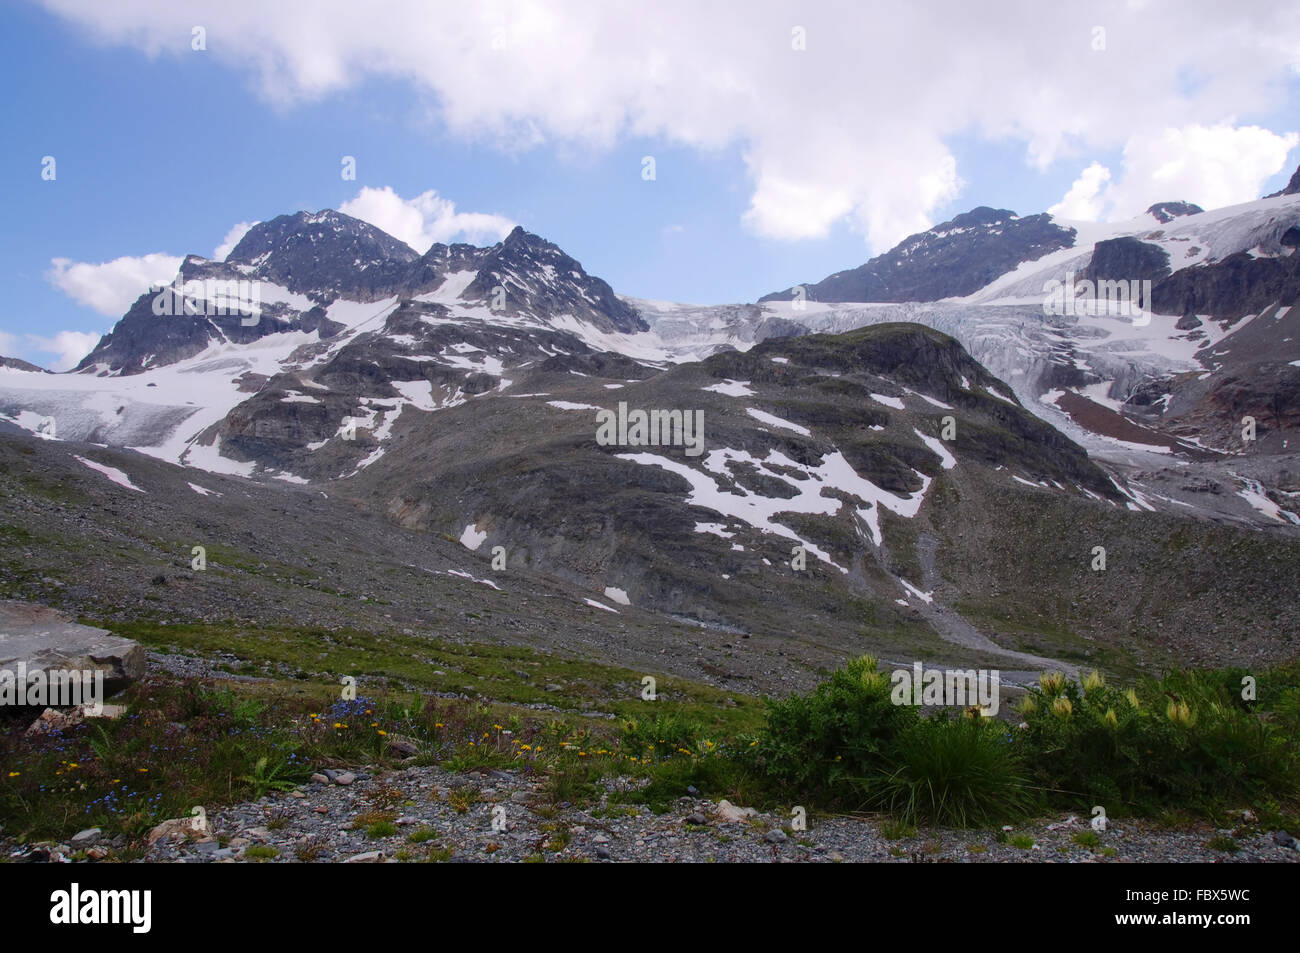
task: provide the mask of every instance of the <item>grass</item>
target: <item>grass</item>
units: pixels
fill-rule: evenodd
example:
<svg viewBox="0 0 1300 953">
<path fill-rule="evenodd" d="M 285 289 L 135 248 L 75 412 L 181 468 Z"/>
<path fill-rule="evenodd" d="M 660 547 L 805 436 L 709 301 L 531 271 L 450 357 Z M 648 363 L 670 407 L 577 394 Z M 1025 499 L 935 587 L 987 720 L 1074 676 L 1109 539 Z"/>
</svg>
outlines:
<svg viewBox="0 0 1300 953">
<path fill-rule="evenodd" d="M 1097 849 L 1100 845 L 1100 839 L 1094 831 L 1080 831 L 1072 834 L 1071 839 L 1076 845 L 1093 850 Z"/>
<path fill-rule="evenodd" d="M 1225 853 L 1235 853 L 1240 852 L 1241 848 L 1237 841 L 1231 837 L 1224 835 L 1216 835 L 1204 843 L 1206 847 L 1212 850 Z"/>
<path fill-rule="evenodd" d="M 674 811 L 690 786 L 704 797 L 786 814 L 793 802 L 827 814 L 866 808 L 883 812 L 886 839 L 914 837 L 919 824 L 989 827 L 1054 805 L 1085 812 L 1100 802 L 1111 816 L 1215 816 L 1250 805 L 1260 817 L 1284 827 L 1297 816 L 1295 740 L 1299 725 L 1295 666 L 1259 671 L 1259 702 L 1237 703 L 1226 691 L 1240 681 L 1237 671 L 1175 673 L 1136 685 L 1137 709 L 1116 688 L 1056 686 L 1029 694 L 1036 707 L 1020 730 L 992 718 L 923 718 L 915 708 L 890 703 L 888 678 L 862 659 L 833 674 L 817 692 L 768 703 L 673 679 L 673 700 L 625 703 L 613 696 L 640 685 L 630 674 L 511 648 L 454 645 L 434 657 L 456 681 L 475 666 L 487 685 L 498 671 L 527 668 L 543 683 L 560 680 L 585 686 L 585 704 L 628 713 L 616 719 L 542 713 L 513 702 L 444 700 L 406 689 L 343 701 L 336 686 L 292 679 L 245 682 L 145 679 L 114 700 L 128 705 L 123 718 L 90 722 L 40 738 L 0 730 L 0 826 L 17 842 L 66 837 L 91 825 L 128 838 L 130 853 L 159 821 L 287 791 L 325 767 L 363 767 L 372 773 L 402 765 L 387 740 L 399 736 L 418 745 L 422 761 L 461 771 L 502 768 L 544 779 L 534 809 L 542 818 L 556 822 L 561 804 L 588 805 L 596 818 Z M 230 647 L 255 662 L 301 660 L 317 651 L 351 654 L 375 646 L 386 666 L 378 636 L 328 632 L 331 644 L 290 651 L 291 629 L 236 632 Z M 379 782 L 365 794 L 370 806 L 354 822 L 370 838 L 395 837 L 397 812 L 406 802 L 400 789 Z M 218 627 L 167 626 L 148 637 L 164 647 L 207 645 Z M 472 786 L 446 790 L 446 803 L 466 816 L 479 801 Z M 558 825 L 548 832 L 546 852 L 564 849 L 568 832 Z M 1165 713 L 1166 694 L 1188 704 L 1189 716 Z M 404 838 L 412 846 L 435 839 L 436 832 L 421 828 Z M 319 857 L 321 846 L 308 842 L 294 851 L 299 860 Z M 1096 834 L 1075 833 L 1075 844 L 1096 851 Z M 1072 698 L 1069 717 L 1052 713 L 1056 698 Z M 1108 796 L 1086 784 L 1124 784 Z M 288 821 L 273 812 L 266 825 L 278 829 Z M 613 791 L 604 782 L 616 777 L 632 781 Z M 429 641 L 424 658 L 443 651 Z M 1111 723 L 1106 712 L 1128 705 Z M 259 650 L 253 633 L 269 636 Z"/>
</svg>

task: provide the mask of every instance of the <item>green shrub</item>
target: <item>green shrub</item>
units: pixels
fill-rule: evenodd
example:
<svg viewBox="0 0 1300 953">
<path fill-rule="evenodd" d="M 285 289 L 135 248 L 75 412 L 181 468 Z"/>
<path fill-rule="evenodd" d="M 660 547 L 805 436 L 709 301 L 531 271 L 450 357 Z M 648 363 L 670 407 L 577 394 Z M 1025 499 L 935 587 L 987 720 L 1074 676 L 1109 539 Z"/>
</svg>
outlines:
<svg viewBox="0 0 1300 953">
<path fill-rule="evenodd" d="M 895 740 L 919 721 L 916 708 L 892 703 L 889 678 L 877 669 L 876 659 L 865 655 L 846 664 L 810 694 L 791 696 L 783 701 L 767 700 L 766 725 L 751 752 L 757 768 L 769 778 L 803 795 L 834 800 L 852 795 L 863 801 L 860 781 L 891 772 L 889 753 Z"/>
<path fill-rule="evenodd" d="M 1003 724 L 978 717 L 959 717 L 951 721 L 943 716 L 918 721 L 899 736 L 888 750 L 894 767 L 881 777 L 864 779 L 863 788 L 869 802 L 910 823 L 924 822 L 957 827 L 989 826 L 1026 815 L 1036 802 Z"/>
<path fill-rule="evenodd" d="M 1045 676 L 1021 706 L 1025 724 L 1017 739 L 1037 783 L 1050 792 L 1054 803 L 1079 811 L 1101 803 L 1111 815 L 1131 811 L 1153 813 L 1176 806 L 1206 810 L 1216 805 L 1270 795 L 1293 799 L 1300 790 L 1295 739 L 1283 716 L 1271 724 L 1241 699 L 1239 670 L 1176 671 L 1160 679 L 1147 679 L 1125 692 L 1109 686 L 1095 673 L 1079 684 L 1058 675 Z M 1279 693 L 1282 704 L 1290 697 Z"/>
</svg>

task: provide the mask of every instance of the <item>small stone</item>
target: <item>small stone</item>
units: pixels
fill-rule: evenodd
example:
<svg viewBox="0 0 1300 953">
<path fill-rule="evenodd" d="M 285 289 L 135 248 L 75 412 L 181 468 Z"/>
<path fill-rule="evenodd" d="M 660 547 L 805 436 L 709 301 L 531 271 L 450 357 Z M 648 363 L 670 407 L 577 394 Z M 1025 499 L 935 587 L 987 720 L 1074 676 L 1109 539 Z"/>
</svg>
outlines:
<svg viewBox="0 0 1300 953">
<path fill-rule="evenodd" d="M 418 823 L 418 819 L 416 817 L 408 815 L 398 816 L 395 822 L 396 826 L 410 826 Z"/>
<path fill-rule="evenodd" d="M 247 847 L 251 842 L 248 838 L 240 837 L 235 837 L 229 841 L 228 846 L 232 848 Z"/>
<path fill-rule="evenodd" d="M 757 814 L 756 810 L 752 808 L 741 808 L 734 805 L 724 799 L 717 804 L 716 814 L 723 823 L 733 823 L 742 821 Z"/>
<path fill-rule="evenodd" d="M 843 856 L 838 850 L 833 850 L 828 855 L 828 860 L 834 863 L 841 863 L 845 860 Z"/>
<path fill-rule="evenodd" d="M 318 784 L 326 784 L 330 783 L 330 779 L 326 775 L 318 773 L 313 773 L 310 777 L 311 781 Z"/>
<path fill-rule="evenodd" d="M 303 799 L 307 796 L 303 791 L 297 790 L 292 791 L 288 792 L 288 797 L 296 799 Z"/>
<path fill-rule="evenodd" d="M 64 730 L 82 722 L 82 712 L 79 708 L 67 713 L 62 712 L 52 708 L 46 708 L 36 720 L 26 729 L 25 736 L 32 737 L 47 734 L 51 732 Z"/>
<path fill-rule="evenodd" d="M 85 852 L 88 859 L 96 861 L 107 858 L 111 853 L 108 849 L 101 847 L 92 847 Z"/>
<path fill-rule="evenodd" d="M 699 792 L 694 786 L 688 785 L 686 789 L 687 794 L 693 797 L 698 796 Z"/>
<path fill-rule="evenodd" d="M 1274 843 L 1282 847 L 1300 851 L 1300 842 L 1286 831 L 1280 830 L 1272 833 L 1271 837 Z"/>
<path fill-rule="evenodd" d="M 82 830 L 71 838 L 70 845 L 72 848 L 89 847 L 93 845 L 101 838 L 102 831 L 99 827 Z"/>
<path fill-rule="evenodd" d="M 246 829 L 241 834 L 250 840 L 254 840 L 263 843 L 271 839 L 271 833 L 267 828 L 259 826 Z"/>
<path fill-rule="evenodd" d="M 597 846 L 595 852 L 598 859 L 607 860 L 612 858 L 610 852 L 605 846 Z"/>
<path fill-rule="evenodd" d="M 605 844 L 610 842 L 610 838 L 602 833 L 598 833 L 593 837 L 593 841 L 597 844 Z"/>
<path fill-rule="evenodd" d="M 343 786 L 347 786 L 352 784 L 357 780 L 357 776 L 350 772 L 342 772 L 336 774 L 332 779 L 335 784 Z"/>
<path fill-rule="evenodd" d="M 326 805 L 318 805 L 312 809 L 314 813 L 323 814 L 327 814 L 329 811 L 329 807 Z"/>
<path fill-rule="evenodd" d="M 707 824 L 707 818 L 702 812 L 696 811 L 688 815 L 686 819 L 687 823 L 698 826 L 702 826 Z"/>
<path fill-rule="evenodd" d="M 769 843 L 776 844 L 785 843 L 788 839 L 787 835 L 781 829 L 774 829 L 767 832 L 763 839 Z"/>
<path fill-rule="evenodd" d="M 383 862 L 384 856 L 381 851 L 367 851 L 349 857 L 342 862 L 347 863 L 376 863 Z"/>
</svg>

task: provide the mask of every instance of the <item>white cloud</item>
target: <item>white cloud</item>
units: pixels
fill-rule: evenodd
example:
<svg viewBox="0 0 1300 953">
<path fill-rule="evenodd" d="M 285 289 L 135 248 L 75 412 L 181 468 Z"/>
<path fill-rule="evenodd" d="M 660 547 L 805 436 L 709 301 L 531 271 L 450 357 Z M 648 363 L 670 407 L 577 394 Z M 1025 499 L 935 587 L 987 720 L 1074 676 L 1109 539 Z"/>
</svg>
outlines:
<svg viewBox="0 0 1300 953">
<path fill-rule="evenodd" d="M 72 368 L 93 349 L 102 336 L 98 333 L 63 330 L 50 337 L 45 337 L 38 335 L 26 335 L 27 351 L 41 352 L 55 355 L 54 360 L 46 360 L 32 359 L 33 362 L 57 371 L 66 370 Z"/>
<path fill-rule="evenodd" d="M 102 314 L 116 318 L 122 316 L 138 297 L 148 291 L 151 284 L 171 282 L 184 259 L 162 253 L 152 253 L 144 256 L 126 256 L 99 264 L 72 261 L 66 258 L 52 258 L 50 269 L 45 273 L 46 279 L 74 300 Z"/>
<path fill-rule="evenodd" d="M 249 230 L 255 225 L 260 223 L 256 222 L 240 222 L 231 227 L 222 242 L 218 245 L 213 254 L 213 261 L 224 261 L 229 254 Z"/>
<path fill-rule="evenodd" d="M 1119 150 L 1157 130 L 1236 125 L 1244 104 L 1265 116 L 1288 108 L 1300 62 L 1300 4 L 1101 0 L 1086 4 L 1009 4 L 999 16 L 964 0 L 903 4 L 852 4 L 755 0 L 742 5 L 660 0 L 652 10 L 600 0 L 503 0 L 432 7 L 422 0 L 388 0 L 381 12 L 352 0 L 199 0 L 182 6 L 165 0 L 110 4 L 73 0 L 42 1 L 101 41 L 133 45 L 149 53 L 188 57 L 191 24 L 207 25 L 210 56 L 249 74 L 264 98 L 282 105 L 319 97 L 378 78 L 408 82 L 428 98 L 448 135 L 517 151 L 546 145 L 562 152 L 605 149 L 633 138 L 708 151 L 734 147 L 745 157 L 750 195 L 745 224 L 763 236 L 815 238 L 842 220 L 863 232 L 875 248 L 923 225 L 961 187 L 947 144 L 962 136 L 1024 142 L 1026 162 L 1039 168 Z M 1185 140 L 1181 145 L 1201 151 L 1203 170 L 1173 176 L 1167 187 L 1208 186 L 1207 143 Z M 1115 184 L 1115 203 L 1129 205 L 1150 170 Z M 1093 28 L 1106 27 L 1105 51 L 1094 50 Z M 806 50 L 791 49 L 794 27 L 805 30 Z M 670 187 L 671 169 L 660 164 L 657 187 Z M 424 243 L 429 229 L 407 226 L 408 234 Z M 1242 184 L 1232 172 L 1225 193 L 1237 195 Z M 639 163 L 628 170 L 629 182 L 641 186 Z M 218 34 L 240 42 L 210 42 Z"/>
<path fill-rule="evenodd" d="M 1062 201 L 1047 211 L 1066 219 L 1089 220 L 1124 220 L 1140 214 L 1147 208 L 1159 201 L 1190 201 L 1208 210 L 1258 199 L 1268 178 L 1285 167 L 1288 155 L 1300 142 L 1297 133 L 1279 135 L 1261 127 L 1223 124 L 1209 127 L 1195 124 L 1182 128 L 1166 128 L 1158 132 L 1136 134 L 1124 145 L 1122 174 L 1114 181 L 1110 170 L 1095 161 L 1080 175 Z"/>
<path fill-rule="evenodd" d="M 1101 216 L 1105 206 L 1104 191 L 1112 179 L 1110 169 L 1094 161 L 1081 174 L 1060 202 L 1046 209 L 1051 215 L 1069 220 L 1097 221 Z"/>
<path fill-rule="evenodd" d="M 1134 135 L 1124 147 L 1124 175 L 1108 190 L 1114 218 L 1127 218 L 1141 213 L 1155 201 L 1186 200 L 1210 209 L 1258 199 L 1268 178 L 1284 168 L 1289 152 L 1300 143 L 1300 136 L 1293 132 L 1280 135 L 1259 127 L 1222 124 L 1213 126 L 1191 125 L 1180 129 L 1168 128 L 1158 133 Z"/>
<path fill-rule="evenodd" d="M 432 189 L 410 199 L 403 199 L 389 187 L 379 188 L 363 187 L 358 195 L 340 206 L 339 211 L 370 223 L 399 239 L 422 255 L 433 244 L 463 241 L 475 244 L 490 244 L 503 238 L 513 229 L 515 223 L 504 217 L 493 214 L 457 212 L 453 201 L 441 197 Z"/>
<path fill-rule="evenodd" d="M 13 334 L 0 330 L 0 356 L 7 357 L 13 357 L 17 356 L 19 347 L 19 339 Z"/>
</svg>

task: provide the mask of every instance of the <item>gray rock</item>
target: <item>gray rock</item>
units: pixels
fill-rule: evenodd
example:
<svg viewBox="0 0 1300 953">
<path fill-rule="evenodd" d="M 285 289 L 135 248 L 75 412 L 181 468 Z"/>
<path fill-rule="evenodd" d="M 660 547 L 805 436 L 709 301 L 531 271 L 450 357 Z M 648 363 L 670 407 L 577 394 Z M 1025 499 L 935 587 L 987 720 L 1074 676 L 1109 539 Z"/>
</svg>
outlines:
<svg viewBox="0 0 1300 953">
<path fill-rule="evenodd" d="M 597 846 L 595 851 L 597 858 L 607 860 L 612 858 L 610 852 L 605 846 Z"/>
<path fill-rule="evenodd" d="M 349 857 L 342 862 L 347 863 L 376 863 L 383 862 L 384 856 L 381 851 L 367 851 Z"/>
<path fill-rule="evenodd" d="M 336 774 L 332 779 L 335 784 L 345 786 L 351 785 L 357 780 L 357 776 L 350 772 L 342 772 Z"/>
<path fill-rule="evenodd" d="M 775 844 L 785 843 L 788 839 L 787 835 L 780 829 L 774 829 L 767 832 L 764 837 L 765 841 Z"/>
<path fill-rule="evenodd" d="M 702 812 L 696 811 L 687 816 L 686 821 L 690 824 L 700 826 L 707 824 L 707 818 Z"/>
<path fill-rule="evenodd" d="M 98 842 L 102 834 L 101 829 L 97 827 L 83 830 L 74 835 L 71 839 L 70 846 L 75 849 L 89 847 Z"/>
<path fill-rule="evenodd" d="M 78 624 L 63 614 L 47 607 L 11 600 L 0 601 L 0 668 L 16 672 L 18 663 L 23 663 L 28 672 L 51 669 L 104 671 L 104 691 L 111 694 L 145 675 L 147 654 L 144 648 L 134 641 L 117 636 L 106 630 Z"/>
<path fill-rule="evenodd" d="M 1279 830 L 1271 833 L 1271 838 L 1276 845 L 1294 850 L 1300 850 L 1300 842 L 1284 830 Z"/>
</svg>

